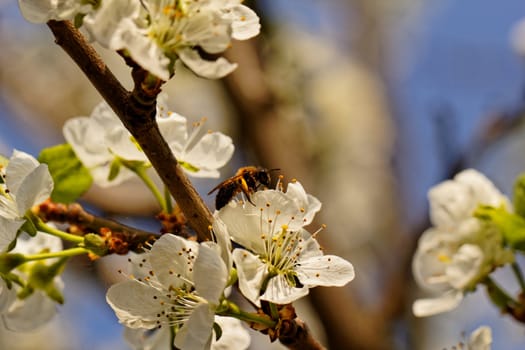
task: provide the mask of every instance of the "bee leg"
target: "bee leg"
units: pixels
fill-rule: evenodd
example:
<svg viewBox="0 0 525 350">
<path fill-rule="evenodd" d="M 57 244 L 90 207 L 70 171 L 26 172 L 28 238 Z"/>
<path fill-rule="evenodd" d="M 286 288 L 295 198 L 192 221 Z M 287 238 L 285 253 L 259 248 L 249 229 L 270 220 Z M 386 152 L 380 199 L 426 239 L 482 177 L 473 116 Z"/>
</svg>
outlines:
<svg viewBox="0 0 525 350">
<path fill-rule="evenodd" d="M 244 178 L 241 178 L 240 181 L 241 186 L 240 186 L 243 193 L 246 197 L 249 203 L 255 206 L 251 199 L 251 195 L 253 192 L 248 185 Z"/>
</svg>

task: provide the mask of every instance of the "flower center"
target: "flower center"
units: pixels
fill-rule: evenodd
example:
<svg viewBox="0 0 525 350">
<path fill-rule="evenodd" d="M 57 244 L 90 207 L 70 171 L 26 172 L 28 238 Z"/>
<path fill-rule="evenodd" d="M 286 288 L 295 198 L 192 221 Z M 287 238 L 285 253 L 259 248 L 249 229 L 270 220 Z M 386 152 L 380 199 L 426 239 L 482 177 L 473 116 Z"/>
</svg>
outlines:
<svg viewBox="0 0 525 350">
<path fill-rule="evenodd" d="M 289 225 L 285 223 L 281 225 L 279 230 L 275 227 L 278 222 L 283 222 L 281 217 L 281 210 L 276 210 L 274 215 L 270 217 L 265 215 L 270 211 L 271 204 L 267 203 L 266 208 L 260 208 L 260 213 L 261 217 L 260 222 L 260 239 L 263 240 L 264 251 L 261 255 L 261 260 L 267 264 L 270 275 L 275 275 L 280 274 L 285 275 L 290 285 L 296 286 L 296 276 L 295 267 L 302 252 L 304 247 L 304 240 L 300 231 L 295 231 L 289 230 Z M 291 216 L 288 222 L 293 221 L 295 217 Z"/>
</svg>

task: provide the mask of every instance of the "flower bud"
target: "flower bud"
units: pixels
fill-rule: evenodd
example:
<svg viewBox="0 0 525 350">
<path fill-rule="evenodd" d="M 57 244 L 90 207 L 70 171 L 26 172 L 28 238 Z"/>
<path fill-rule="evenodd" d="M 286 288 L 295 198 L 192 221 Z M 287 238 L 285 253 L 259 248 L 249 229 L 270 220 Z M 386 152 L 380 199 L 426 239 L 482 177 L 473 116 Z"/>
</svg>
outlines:
<svg viewBox="0 0 525 350">
<path fill-rule="evenodd" d="M 91 234 L 86 234 L 84 237 L 84 247 L 89 250 L 93 253 L 99 256 L 103 256 L 107 254 L 108 252 L 108 247 L 107 247 L 105 239 L 98 235 L 93 233 L 89 233 Z"/>
</svg>

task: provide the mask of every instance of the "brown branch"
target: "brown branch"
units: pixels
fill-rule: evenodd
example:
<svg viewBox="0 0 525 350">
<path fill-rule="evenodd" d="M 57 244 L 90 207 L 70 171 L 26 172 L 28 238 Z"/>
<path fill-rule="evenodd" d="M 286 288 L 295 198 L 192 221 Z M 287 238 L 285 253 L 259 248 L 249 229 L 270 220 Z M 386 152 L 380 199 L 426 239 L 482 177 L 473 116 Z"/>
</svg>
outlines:
<svg viewBox="0 0 525 350">
<path fill-rule="evenodd" d="M 160 235 L 154 233 L 134 228 L 112 220 L 96 216 L 85 211 L 82 206 L 76 203 L 68 205 L 46 201 L 37 207 L 35 214 L 46 222 L 50 221 L 78 226 L 78 229 L 73 234 L 83 235 L 89 233 L 94 233 L 101 234 L 105 239 L 108 244 L 110 253 L 126 254 L 129 250 L 140 252 L 145 243 L 152 241 Z"/>
<path fill-rule="evenodd" d="M 111 107 L 139 144 L 155 169 L 184 213 L 188 220 L 190 227 L 194 229 L 201 241 L 209 239 L 209 227 L 212 221 L 212 215 L 181 168 L 166 142 L 161 135 L 155 119 L 156 107 L 155 99 L 160 89 L 153 91 L 144 91 L 138 82 L 138 78 L 134 73 L 135 89 L 131 93 L 125 89 L 108 68 L 97 53 L 76 28 L 68 21 L 49 21 L 47 24 L 55 36 L 55 40 L 80 68 L 98 91 Z"/>
<path fill-rule="evenodd" d="M 296 319 L 283 321 L 280 327 L 279 341 L 288 348 L 292 350 L 325 350 L 326 348 L 319 343 L 313 336 L 306 324 L 299 318 L 294 318 Z"/>
</svg>

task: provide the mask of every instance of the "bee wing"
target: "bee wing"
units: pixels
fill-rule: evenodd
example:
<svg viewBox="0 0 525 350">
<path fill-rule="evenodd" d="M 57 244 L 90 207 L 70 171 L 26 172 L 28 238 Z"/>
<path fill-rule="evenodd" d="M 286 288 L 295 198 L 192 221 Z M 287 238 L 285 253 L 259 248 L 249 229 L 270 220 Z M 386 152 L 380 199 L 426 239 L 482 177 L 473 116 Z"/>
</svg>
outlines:
<svg viewBox="0 0 525 350">
<path fill-rule="evenodd" d="M 227 183 L 233 181 L 234 181 L 238 178 L 243 176 L 241 175 L 238 175 L 231 177 L 223 181 L 216 186 L 211 190 L 208 193 L 208 195 L 212 194 L 215 191 L 222 187 Z"/>
</svg>

